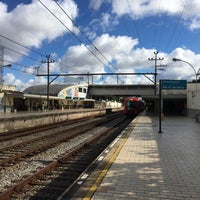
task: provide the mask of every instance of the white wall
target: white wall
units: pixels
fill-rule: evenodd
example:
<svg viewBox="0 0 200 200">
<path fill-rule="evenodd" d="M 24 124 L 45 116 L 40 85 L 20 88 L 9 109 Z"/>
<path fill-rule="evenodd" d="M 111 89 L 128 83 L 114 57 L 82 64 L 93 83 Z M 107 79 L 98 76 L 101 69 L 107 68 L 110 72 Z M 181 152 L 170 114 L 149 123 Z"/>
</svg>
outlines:
<svg viewBox="0 0 200 200">
<path fill-rule="evenodd" d="M 200 112 L 200 83 L 188 83 L 187 86 L 187 106 L 188 116 L 194 116 L 195 114 Z"/>
</svg>

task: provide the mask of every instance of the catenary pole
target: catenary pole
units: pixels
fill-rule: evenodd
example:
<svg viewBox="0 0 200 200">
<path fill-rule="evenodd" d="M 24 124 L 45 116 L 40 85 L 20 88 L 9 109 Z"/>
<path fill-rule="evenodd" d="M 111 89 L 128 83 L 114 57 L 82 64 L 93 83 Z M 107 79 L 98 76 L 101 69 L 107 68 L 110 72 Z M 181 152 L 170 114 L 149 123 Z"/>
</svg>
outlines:
<svg viewBox="0 0 200 200">
<path fill-rule="evenodd" d="M 154 81 L 155 87 L 155 96 L 157 94 L 156 89 L 157 89 L 156 85 L 157 87 L 157 61 L 160 60 L 164 60 L 163 56 L 162 58 L 158 57 L 160 58 L 157 57 L 158 53 L 158 51 L 155 51 L 154 53 L 155 57 L 153 58 L 148 58 L 149 61 L 155 61 L 155 70 L 154 75 L 155 73 L 154 77 L 155 75 L 155 83 Z"/>
<path fill-rule="evenodd" d="M 47 111 L 49 108 L 49 97 L 50 83 L 50 74 L 49 76 L 50 72 L 50 63 L 54 63 L 56 61 L 52 59 L 49 58 L 52 56 L 48 55 L 46 57 L 47 59 L 43 61 L 42 62 L 42 63 L 46 63 L 47 65 Z"/>
</svg>

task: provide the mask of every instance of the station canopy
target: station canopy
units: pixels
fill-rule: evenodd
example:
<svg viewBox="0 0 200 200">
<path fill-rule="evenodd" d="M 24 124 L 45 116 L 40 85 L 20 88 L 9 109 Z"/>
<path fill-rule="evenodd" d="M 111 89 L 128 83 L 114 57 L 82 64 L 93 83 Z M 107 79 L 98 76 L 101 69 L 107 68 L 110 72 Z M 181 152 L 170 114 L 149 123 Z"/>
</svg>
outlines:
<svg viewBox="0 0 200 200">
<path fill-rule="evenodd" d="M 25 89 L 23 92 L 27 94 L 42 95 L 47 95 L 47 85 L 33 85 L 35 86 L 31 86 Z M 65 84 L 53 84 L 49 86 L 49 95 L 52 96 L 58 96 L 59 92 L 64 89 L 69 87 L 73 85 Z"/>
<path fill-rule="evenodd" d="M 86 84 L 80 84 L 76 85 L 70 84 L 52 84 L 50 85 L 49 86 L 49 91 L 48 95 L 52 98 L 69 99 L 85 99 L 87 95 L 88 85 Z M 47 96 L 47 85 L 35 85 L 29 87 L 23 91 L 26 96 L 37 98 L 38 97 L 43 97 Z"/>
</svg>

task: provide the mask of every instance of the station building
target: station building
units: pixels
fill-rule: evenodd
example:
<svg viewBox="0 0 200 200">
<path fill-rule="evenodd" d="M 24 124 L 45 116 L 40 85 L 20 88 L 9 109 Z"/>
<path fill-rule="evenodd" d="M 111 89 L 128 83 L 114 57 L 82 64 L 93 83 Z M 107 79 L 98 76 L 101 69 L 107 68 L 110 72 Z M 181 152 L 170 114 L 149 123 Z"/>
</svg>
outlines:
<svg viewBox="0 0 200 200">
<path fill-rule="evenodd" d="M 17 92 L 15 86 L 7 86 L 3 85 L 1 86 L 0 97 L 0 112 L 5 112 L 28 111 L 36 111 L 43 110 L 47 108 L 47 86 L 45 85 L 37 85 L 26 88 L 23 92 Z M 49 108 L 52 109 L 58 109 L 67 107 L 71 106 L 76 103 L 76 100 L 82 100 L 86 99 L 88 85 L 80 85 L 58 84 L 52 84 L 49 88 Z"/>
<path fill-rule="evenodd" d="M 15 103 L 14 104 L 14 100 L 20 98 L 18 99 L 23 99 L 23 93 L 21 92 L 16 91 L 16 86 L 12 85 L 4 85 L 0 84 L 0 112 L 11 112 L 13 111 L 13 107 Z"/>
<path fill-rule="evenodd" d="M 80 106 L 89 107 L 97 101 L 98 102 L 103 100 L 107 101 L 107 106 L 113 107 L 119 102 L 123 102 L 123 98 L 127 96 L 140 96 L 145 100 L 150 111 L 157 113 L 158 109 L 159 95 L 158 96 L 159 91 L 156 91 L 157 94 L 155 96 L 155 90 L 154 85 L 94 85 L 82 84 L 78 85 L 60 84 L 51 84 L 49 88 L 49 103 L 48 109 L 57 109 L 76 108 Z M 26 88 L 23 92 L 17 92 L 15 86 L 4 86 L 0 86 L 0 112 L 33 111 L 45 110 L 47 107 L 47 85 L 37 85 Z M 163 113 L 166 114 L 187 115 L 191 117 L 200 112 L 200 83 L 187 83 L 187 89 L 183 90 L 162 90 L 162 103 Z M 116 106 L 121 106 L 122 104 L 118 103 L 120 104 Z"/>
<path fill-rule="evenodd" d="M 78 105 L 77 104 L 78 100 L 84 100 L 88 97 L 87 96 L 88 85 L 84 84 L 79 85 L 59 84 L 53 84 L 49 86 L 49 94 L 47 91 L 47 86 L 45 85 L 39 85 L 31 86 L 24 90 L 23 92 L 24 94 L 25 104 L 29 111 L 36 110 L 43 110 L 47 108 L 47 100 L 48 102 L 48 109 L 61 109 L 73 107 L 77 107 Z M 48 96 L 48 100 L 47 99 L 47 92 L 49 97 Z"/>
</svg>

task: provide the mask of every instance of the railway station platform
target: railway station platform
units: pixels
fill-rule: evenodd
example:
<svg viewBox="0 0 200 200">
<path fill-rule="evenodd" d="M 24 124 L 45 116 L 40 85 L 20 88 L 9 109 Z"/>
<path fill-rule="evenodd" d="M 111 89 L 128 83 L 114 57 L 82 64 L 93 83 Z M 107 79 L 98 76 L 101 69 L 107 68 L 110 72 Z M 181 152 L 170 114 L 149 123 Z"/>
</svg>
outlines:
<svg viewBox="0 0 200 200">
<path fill-rule="evenodd" d="M 111 113 L 114 112 L 122 111 L 122 107 L 120 108 L 98 108 L 100 109 L 94 108 L 75 109 L 53 110 L 46 111 L 16 112 L 12 112 L 8 113 L 0 112 L 0 134 L 3 132 L 16 130 L 17 129 L 30 128 L 35 126 L 44 125 L 51 123 L 59 122 L 61 121 L 80 118 L 85 117 L 98 116 Z"/>
<path fill-rule="evenodd" d="M 109 150 L 113 155 L 104 157 L 104 165 L 99 170 L 98 176 L 94 179 L 89 177 L 75 193 L 71 199 L 96 200 L 128 200 L 132 199 L 143 200 L 172 200 L 200 200 L 200 123 L 197 123 L 194 118 L 182 117 L 165 117 L 162 123 L 162 129 L 163 133 L 158 133 L 159 129 L 159 124 L 158 117 L 142 114 L 132 121 L 129 126 L 125 131 L 124 136 L 120 138 L 114 150 Z M 59 199 L 69 199 L 64 195 Z M 98 169 L 95 169 L 93 173 L 97 173 Z M 86 184 L 90 180 L 90 184 Z"/>
</svg>

